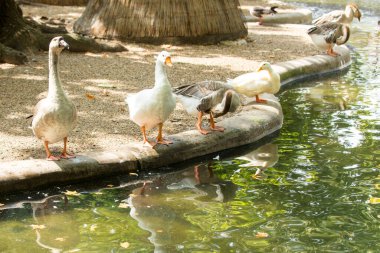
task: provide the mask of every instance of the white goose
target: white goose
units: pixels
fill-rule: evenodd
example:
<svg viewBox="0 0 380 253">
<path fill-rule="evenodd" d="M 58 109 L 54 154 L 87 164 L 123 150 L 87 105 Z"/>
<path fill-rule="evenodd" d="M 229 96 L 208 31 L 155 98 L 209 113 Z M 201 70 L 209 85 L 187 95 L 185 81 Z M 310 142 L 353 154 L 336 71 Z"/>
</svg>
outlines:
<svg viewBox="0 0 380 253">
<path fill-rule="evenodd" d="M 170 141 L 164 140 L 162 136 L 162 130 L 163 124 L 174 110 L 176 105 L 176 100 L 166 73 L 165 65 L 172 66 L 170 55 L 167 51 L 162 51 L 157 57 L 155 69 L 155 83 L 153 89 L 145 89 L 137 93 L 128 95 L 125 101 L 129 108 L 130 119 L 138 125 L 139 125 L 143 135 L 143 143 L 149 143 L 153 148 L 157 143 L 167 145 L 173 143 Z M 146 130 L 150 130 L 158 125 L 158 131 L 157 142 L 149 142 L 146 136 Z"/>
<path fill-rule="evenodd" d="M 256 72 L 247 73 L 239 76 L 233 79 L 229 79 L 228 84 L 232 86 L 234 90 L 241 94 L 243 94 L 249 97 L 256 97 L 256 103 L 266 103 L 266 99 L 260 99 L 259 96 L 260 94 L 265 93 L 275 94 L 279 91 L 281 86 L 279 74 L 272 69 L 271 65 L 267 62 L 261 63 Z"/>
<path fill-rule="evenodd" d="M 323 15 L 317 19 L 313 20 L 313 24 L 318 25 L 324 24 L 325 23 L 334 22 L 342 24 L 349 25 L 352 23 L 354 17 L 355 17 L 360 21 L 361 17 L 361 13 L 358 6 L 356 4 L 352 3 L 347 5 L 346 6 L 345 11 L 340 10 L 336 10 Z"/>
<path fill-rule="evenodd" d="M 62 37 L 56 37 L 51 40 L 49 47 L 49 83 L 48 94 L 46 98 L 39 101 L 35 107 L 35 109 L 32 124 L 32 130 L 36 137 L 44 142 L 45 151 L 46 151 L 47 160 L 58 160 L 61 158 L 71 158 L 76 156 L 67 154 L 67 138 L 71 130 L 75 127 L 77 118 L 77 111 L 75 106 L 67 96 L 62 88 L 58 70 L 59 56 L 62 50 L 69 47 Z M 47 145 L 61 141 L 59 140 L 64 140 L 64 146 L 61 155 L 57 157 L 52 155 Z"/>
<path fill-rule="evenodd" d="M 328 22 L 320 25 L 316 25 L 308 29 L 308 34 L 311 38 L 313 42 L 316 46 L 322 50 L 326 50 L 327 54 L 335 57 L 340 55 L 333 51 L 334 44 L 341 45 L 347 42 L 350 36 L 350 31 L 349 26 L 333 22 Z"/>
<path fill-rule="evenodd" d="M 197 116 L 197 120 L 196 127 L 201 134 L 208 134 L 209 132 L 202 128 L 202 118 L 205 113 L 210 114 L 210 126 L 211 130 L 223 132 L 225 128 L 216 126 L 214 120 L 214 116 L 219 117 L 224 115 L 229 112 L 234 112 L 240 106 L 240 100 L 238 95 L 232 88 L 232 87 L 223 82 L 217 81 L 205 81 L 189 85 L 185 85 L 175 88 L 174 91 L 178 99 L 189 114 Z M 214 114 L 213 109 L 221 103 L 223 104 L 223 108 L 221 112 Z"/>
</svg>

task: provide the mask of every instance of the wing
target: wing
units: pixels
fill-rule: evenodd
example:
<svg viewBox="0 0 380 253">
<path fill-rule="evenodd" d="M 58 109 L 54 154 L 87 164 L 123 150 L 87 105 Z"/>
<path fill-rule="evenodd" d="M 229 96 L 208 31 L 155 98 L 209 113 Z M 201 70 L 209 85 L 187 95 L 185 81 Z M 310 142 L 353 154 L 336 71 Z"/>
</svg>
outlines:
<svg viewBox="0 0 380 253">
<path fill-rule="evenodd" d="M 344 13 L 343 11 L 337 10 L 326 14 L 318 18 L 313 21 L 313 24 L 317 24 L 318 25 L 329 22 L 340 22 Z"/>
<path fill-rule="evenodd" d="M 321 30 L 323 31 L 324 39 L 329 43 L 335 43 L 337 38 L 341 36 L 342 34 L 339 33 L 340 29 L 339 29 L 341 25 L 337 23 L 329 22 L 331 23 L 326 23 L 321 25 Z"/>
<path fill-rule="evenodd" d="M 195 98 L 199 100 L 199 103 L 196 110 L 204 112 L 209 112 L 215 105 L 221 102 L 223 98 L 223 94 L 229 89 L 231 89 L 231 86 L 227 85 L 227 83 L 219 81 L 204 81 L 194 84 L 190 85 L 186 85 L 175 88 L 173 92 L 178 95 L 180 95 Z"/>
<path fill-rule="evenodd" d="M 190 97 L 194 97 L 199 99 L 203 99 L 204 97 L 222 89 L 227 89 L 231 88 L 227 83 L 219 81 L 203 81 L 201 82 L 189 85 L 184 85 L 173 89 L 173 92 L 176 94 Z"/>
<path fill-rule="evenodd" d="M 264 13 L 264 8 L 262 7 L 256 6 L 258 7 L 253 7 L 255 8 L 251 9 L 251 15 L 253 15 L 257 17 L 262 17 L 262 16 Z"/>
</svg>

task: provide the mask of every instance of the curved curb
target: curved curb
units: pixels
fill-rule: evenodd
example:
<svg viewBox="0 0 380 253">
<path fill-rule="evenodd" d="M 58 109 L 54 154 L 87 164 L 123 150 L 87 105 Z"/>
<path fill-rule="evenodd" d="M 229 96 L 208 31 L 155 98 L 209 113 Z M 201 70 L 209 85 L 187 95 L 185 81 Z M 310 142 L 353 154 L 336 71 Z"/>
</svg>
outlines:
<svg viewBox="0 0 380 253">
<path fill-rule="evenodd" d="M 351 64 L 351 60 L 350 53 L 349 49 L 345 46 L 335 46 L 333 50 L 341 55 L 336 57 L 325 55 L 318 55 L 306 57 L 300 59 L 278 63 L 272 67 L 280 74 L 281 79 L 281 83 L 282 89 L 286 88 L 296 83 L 302 82 L 314 79 L 327 77 L 335 74 L 342 73 L 348 70 Z"/>
<path fill-rule="evenodd" d="M 4 162 L 0 163 L 0 193 L 28 189 L 54 184 L 59 184 L 97 177 L 121 174 L 137 170 L 151 170 L 190 159 L 255 142 L 277 131 L 282 127 L 283 117 L 281 105 L 274 96 L 269 96 L 267 104 L 257 104 L 253 102 L 246 106 L 244 111 L 232 117 L 223 120 L 218 123 L 227 129 L 224 133 L 214 133 L 204 136 L 200 134 L 195 130 L 180 133 L 167 137 L 175 142 L 169 146 L 159 146 L 155 149 L 143 147 L 141 143 L 130 143 L 122 149 L 115 151 L 105 151 L 84 153 L 73 159 L 53 162 L 40 159 Z M 280 74 L 283 81 L 282 85 L 287 86 L 303 80 L 322 76 L 346 69 L 350 66 L 351 61 L 349 51 L 345 46 L 335 49 L 342 55 L 336 58 L 325 55 L 318 55 L 272 65 Z"/>
<path fill-rule="evenodd" d="M 306 9 L 277 9 L 278 13 L 274 15 L 267 15 L 263 16 L 263 24 L 311 24 L 312 20 L 312 13 L 310 10 Z M 256 17 L 250 15 L 248 11 L 249 7 L 242 7 L 242 9 L 245 19 L 246 22 L 257 22 L 260 20 Z"/>
</svg>

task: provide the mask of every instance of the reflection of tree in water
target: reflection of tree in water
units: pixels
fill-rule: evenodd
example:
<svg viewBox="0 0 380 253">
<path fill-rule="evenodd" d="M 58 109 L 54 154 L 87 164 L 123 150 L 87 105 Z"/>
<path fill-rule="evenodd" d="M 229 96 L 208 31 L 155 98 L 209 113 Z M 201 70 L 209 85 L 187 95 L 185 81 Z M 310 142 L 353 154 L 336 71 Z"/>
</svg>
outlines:
<svg viewBox="0 0 380 253">
<path fill-rule="evenodd" d="M 141 228 L 150 232 L 151 235 L 149 239 L 155 247 L 155 252 L 168 252 L 183 247 L 187 241 L 198 241 L 212 231 L 206 224 L 210 224 L 219 230 L 223 228 L 217 226 L 220 221 L 225 219 L 224 214 L 229 207 L 228 202 L 234 199 L 237 186 L 229 181 L 222 180 L 213 174 L 212 163 L 198 165 L 182 171 L 163 175 L 151 181 L 146 183 L 141 187 L 135 189 L 127 201 L 131 207 L 130 215 L 136 220 Z"/>
</svg>

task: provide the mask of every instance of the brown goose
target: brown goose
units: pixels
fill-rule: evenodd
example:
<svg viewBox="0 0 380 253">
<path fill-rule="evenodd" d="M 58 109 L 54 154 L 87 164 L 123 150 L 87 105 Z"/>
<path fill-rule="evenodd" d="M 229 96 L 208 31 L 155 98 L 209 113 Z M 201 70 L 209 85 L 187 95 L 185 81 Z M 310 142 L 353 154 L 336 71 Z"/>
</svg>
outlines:
<svg viewBox="0 0 380 253">
<path fill-rule="evenodd" d="M 67 138 L 71 130 L 75 127 L 77 118 L 77 111 L 75 106 L 67 96 L 62 88 L 58 70 L 59 56 L 62 50 L 70 46 L 64 41 L 63 37 L 56 37 L 51 40 L 49 47 L 49 85 L 47 97 L 39 101 L 35 107 L 32 125 L 32 129 L 35 136 L 43 141 L 46 153 L 47 160 L 58 160 L 61 158 L 67 158 L 65 159 L 76 157 L 73 155 L 69 155 L 67 152 Z M 59 140 L 64 140 L 64 146 L 61 155 L 57 157 L 52 155 L 47 145 L 61 141 Z"/>
<path fill-rule="evenodd" d="M 174 93 L 176 94 L 178 99 L 189 114 L 197 116 L 197 120 L 196 127 L 201 134 L 207 134 L 210 132 L 202 128 L 202 118 L 204 114 L 210 114 L 210 126 L 211 130 L 224 132 L 224 127 L 215 126 L 214 117 L 219 117 L 227 113 L 236 111 L 240 104 L 240 100 L 238 94 L 232 90 L 232 87 L 223 82 L 217 81 L 204 81 L 194 84 L 181 86 L 174 89 Z M 221 112 L 216 113 L 212 110 L 220 103 L 224 105 Z"/>
<path fill-rule="evenodd" d="M 327 54 L 335 57 L 339 55 L 333 51 L 334 44 L 341 45 L 347 42 L 350 36 L 350 31 L 349 26 L 333 22 L 329 22 L 320 25 L 316 25 L 308 29 L 308 33 L 315 45 L 322 50 L 327 50 Z"/>
<path fill-rule="evenodd" d="M 342 24 L 350 25 L 352 22 L 354 17 L 358 19 L 360 21 L 361 17 L 361 13 L 357 4 L 351 3 L 346 6 L 345 11 L 340 10 L 336 10 L 323 15 L 317 19 L 313 20 L 313 24 L 318 25 L 320 25 L 326 23 L 334 22 Z"/>
<path fill-rule="evenodd" d="M 263 15 L 275 14 L 279 13 L 274 9 L 278 8 L 278 6 L 267 7 L 263 7 L 255 6 L 257 7 L 252 7 L 249 12 L 250 12 L 250 14 L 259 18 L 259 25 L 262 25 L 263 23 Z"/>
</svg>

